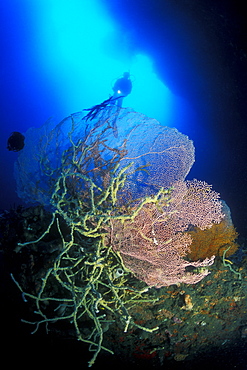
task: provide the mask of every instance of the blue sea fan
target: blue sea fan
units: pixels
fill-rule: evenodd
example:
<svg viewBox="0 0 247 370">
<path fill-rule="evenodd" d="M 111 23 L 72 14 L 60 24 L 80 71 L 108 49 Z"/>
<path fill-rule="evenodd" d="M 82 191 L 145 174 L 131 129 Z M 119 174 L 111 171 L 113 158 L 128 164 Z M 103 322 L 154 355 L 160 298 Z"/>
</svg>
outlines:
<svg viewBox="0 0 247 370">
<path fill-rule="evenodd" d="M 138 197 L 156 192 L 160 186 L 167 188 L 173 185 L 175 181 L 184 180 L 194 162 L 194 144 L 187 136 L 182 134 L 176 129 L 163 126 L 157 121 L 127 108 L 121 108 L 114 106 L 108 106 L 93 118 L 88 121 L 85 112 L 74 113 L 56 125 L 50 119 L 40 128 L 30 128 L 25 135 L 25 148 L 19 154 L 18 159 L 15 164 L 15 174 L 18 196 L 28 203 L 38 203 L 49 207 L 56 182 L 63 171 L 90 173 L 97 186 L 101 186 L 103 181 L 100 171 L 93 171 L 98 165 L 99 156 L 102 163 L 99 165 L 106 170 L 108 161 L 119 164 L 119 170 L 132 162 L 132 166 L 128 170 L 128 177 L 126 185 L 133 196 Z M 83 186 L 83 181 L 80 181 L 79 186 Z M 77 186 L 77 191 L 81 190 Z"/>
</svg>

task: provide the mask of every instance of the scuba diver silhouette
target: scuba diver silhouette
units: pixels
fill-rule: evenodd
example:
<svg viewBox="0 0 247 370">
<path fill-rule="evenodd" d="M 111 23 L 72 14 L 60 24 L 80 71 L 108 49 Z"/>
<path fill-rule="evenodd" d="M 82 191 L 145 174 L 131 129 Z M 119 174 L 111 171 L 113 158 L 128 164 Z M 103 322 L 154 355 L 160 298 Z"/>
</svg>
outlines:
<svg viewBox="0 0 247 370">
<path fill-rule="evenodd" d="M 107 99 L 103 101 L 103 102 L 92 107 L 87 109 L 82 109 L 89 112 L 84 116 L 85 122 L 90 121 L 96 119 L 98 115 L 107 109 L 112 107 L 116 105 L 117 107 L 117 112 L 115 113 L 115 117 L 112 122 L 112 127 L 114 136 L 118 138 L 118 132 L 116 123 L 117 121 L 118 115 L 122 106 L 123 98 L 130 94 L 132 90 L 132 82 L 130 79 L 130 72 L 124 72 L 121 78 L 117 79 L 113 87 L 114 94 Z"/>
<path fill-rule="evenodd" d="M 132 90 L 132 82 L 130 79 L 130 73 L 128 72 L 124 72 L 123 77 L 117 79 L 113 87 L 114 95 L 111 96 L 107 99 L 103 101 L 103 102 L 92 107 L 87 109 L 83 109 L 83 111 L 88 111 L 87 115 L 84 117 L 86 121 L 94 119 L 99 113 L 108 107 L 109 107 L 116 104 L 118 107 L 122 107 L 123 98 L 130 94 Z"/>
<path fill-rule="evenodd" d="M 130 79 L 130 73 L 128 72 L 124 72 L 123 77 L 119 78 L 115 83 L 113 87 L 114 95 L 112 96 L 112 100 L 116 102 L 116 104 L 120 107 L 122 106 L 123 98 L 130 94 L 132 90 L 132 83 Z"/>
</svg>

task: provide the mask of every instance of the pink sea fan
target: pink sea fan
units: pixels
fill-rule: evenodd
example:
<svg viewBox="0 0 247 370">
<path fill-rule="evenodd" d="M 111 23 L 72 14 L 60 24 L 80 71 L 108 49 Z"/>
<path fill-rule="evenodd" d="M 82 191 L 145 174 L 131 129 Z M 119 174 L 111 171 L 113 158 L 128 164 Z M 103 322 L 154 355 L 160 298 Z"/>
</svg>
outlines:
<svg viewBox="0 0 247 370">
<path fill-rule="evenodd" d="M 191 236 L 187 233 L 188 229 L 194 226 L 204 229 L 212 226 L 213 223 L 218 223 L 224 216 L 221 211 L 221 203 L 219 199 L 219 194 L 212 190 L 210 185 L 204 182 L 196 180 L 183 182 L 181 181 L 175 183 L 171 195 L 170 201 L 162 204 L 156 203 L 146 203 L 141 209 L 133 220 L 123 222 L 112 220 L 112 227 L 113 243 L 114 249 L 120 252 L 125 266 L 134 273 L 137 278 L 144 281 L 151 286 L 159 287 L 182 283 L 193 284 L 198 282 L 210 272 L 205 268 L 214 262 L 214 257 L 200 261 L 192 262 L 185 259 L 190 250 L 189 247 L 192 241 Z M 197 271 L 193 272 L 194 267 Z"/>
</svg>

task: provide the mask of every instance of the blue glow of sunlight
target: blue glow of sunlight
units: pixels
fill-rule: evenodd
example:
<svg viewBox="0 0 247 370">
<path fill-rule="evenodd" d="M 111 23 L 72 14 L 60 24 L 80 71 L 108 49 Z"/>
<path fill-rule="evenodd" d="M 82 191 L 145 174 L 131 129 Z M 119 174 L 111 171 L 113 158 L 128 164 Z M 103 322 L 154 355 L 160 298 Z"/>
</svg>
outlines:
<svg viewBox="0 0 247 370">
<path fill-rule="evenodd" d="M 43 78 L 49 79 L 49 85 L 54 89 L 61 104 L 61 112 L 65 115 L 94 105 L 108 98 L 113 93 L 111 89 L 115 79 L 120 77 L 124 71 L 130 71 L 133 81 L 133 91 L 125 100 L 123 106 L 128 106 L 151 117 L 156 118 L 166 125 L 173 125 L 177 119 L 176 114 L 178 108 L 174 108 L 178 100 L 165 85 L 159 80 L 154 72 L 151 59 L 146 55 L 133 55 L 128 48 L 128 41 L 126 44 L 126 35 L 120 33 L 118 27 L 110 17 L 100 0 L 35 0 L 29 8 L 32 19 L 34 34 L 33 38 L 36 42 L 35 48 L 33 48 L 39 71 L 43 74 Z"/>
</svg>

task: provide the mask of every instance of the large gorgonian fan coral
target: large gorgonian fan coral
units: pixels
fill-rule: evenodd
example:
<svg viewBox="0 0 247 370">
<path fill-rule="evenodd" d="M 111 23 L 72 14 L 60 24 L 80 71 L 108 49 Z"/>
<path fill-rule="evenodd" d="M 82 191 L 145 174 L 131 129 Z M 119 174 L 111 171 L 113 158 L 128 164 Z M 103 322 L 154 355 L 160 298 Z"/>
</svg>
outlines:
<svg viewBox="0 0 247 370">
<path fill-rule="evenodd" d="M 30 131 L 25 150 L 19 157 L 16 169 L 19 193 L 26 201 L 36 200 L 42 204 L 52 206 L 68 224 L 79 225 L 82 221 L 85 229 L 94 224 L 97 203 L 97 214 L 108 212 L 112 217 L 111 227 L 114 231 L 113 248 L 122 255 L 125 265 L 140 279 L 151 285 L 158 287 L 182 282 L 195 283 L 207 274 L 206 269 L 197 276 L 187 272 L 186 267 L 191 265 L 184 258 L 189 251 L 192 236 L 184 233 L 192 226 L 205 229 L 220 221 L 223 216 L 218 194 L 211 190 L 211 186 L 201 181 L 183 181 L 194 161 L 194 146 L 188 137 L 171 128 L 161 126 L 158 122 L 128 109 L 120 109 L 113 106 L 106 107 L 90 119 L 82 113 L 73 114 L 52 129 L 49 123 L 39 130 Z M 131 206 L 127 209 L 125 205 L 141 204 L 146 195 L 156 195 L 161 187 L 166 188 L 173 186 L 170 203 L 162 208 L 157 199 L 156 210 L 146 205 L 137 214 L 134 210 L 136 217 L 129 223 L 114 223 L 116 213 L 132 214 L 133 210 Z M 102 198 L 102 192 L 117 185 L 112 182 L 112 174 L 116 176 L 124 170 L 125 176 L 111 194 L 111 202 L 109 203 L 109 191 Z M 194 266 L 206 266 L 214 262 L 212 258 L 203 262 L 193 262 Z M 144 277 L 141 271 L 148 267 L 150 272 Z M 102 217 L 100 223 L 96 223 L 100 233 Z M 35 143 L 38 143 L 35 150 L 31 151 Z M 118 130 L 118 137 L 116 137 L 116 121 Z M 31 142 L 30 137 L 34 139 L 34 131 L 36 136 L 35 140 Z M 109 227 L 105 226 L 106 232 L 109 232 Z"/>
<path fill-rule="evenodd" d="M 102 111 L 89 122 L 84 112 L 75 113 L 65 119 L 55 126 L 50 119 L 42 128 L 30 128 L 25 135 L 25 147 L 18 157 L 15 167 L 15 175 L 17 182 L 17 190 L 19 197 L 28 203 L 39 203 L 49 207 L 55 184 L 65 165 L 67 171 L 71 173 L 82 174 L 90 173 L 90 177 L 97 185 L 101 186 L 105 163 L 113 161 L 114 153 L 121 153 L 121 159 L 119 163 L 119 170 L 132 163 L 127 171 L 128 177 L 125 186 L 134 198 L 156 193 L 160 186 L 167 188 L 173 185 L 175 181 L 184 180 L 194 162 L 194 149 L 193 142 L 187 137 L 174 128 L 162 126 L 155 119 L 151 119 L 130 109 L 121 109 L 111 106 Z M 74 191 L 83 193 L 86 183 L 77 174 L 77 178 L 74 182 Z M 117 119 L 118 137 L 114 137 L 114 129 Z"/>
</svg>

